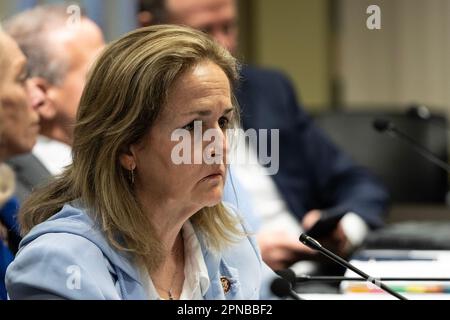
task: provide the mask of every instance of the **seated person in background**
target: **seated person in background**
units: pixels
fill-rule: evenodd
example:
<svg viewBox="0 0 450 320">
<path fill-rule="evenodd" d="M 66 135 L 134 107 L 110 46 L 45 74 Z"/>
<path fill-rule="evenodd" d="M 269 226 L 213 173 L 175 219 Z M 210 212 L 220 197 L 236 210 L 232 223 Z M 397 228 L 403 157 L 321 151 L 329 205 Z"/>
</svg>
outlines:
<svg viewBox="0 0 450 320">
<path fill-rule="evenodd" d="M 13 197 L 14 189 L 14 175 L 12 171 L 3 161 L 18 154 L 30 152 L 35 143 L 39 128 L 39 116 L 36 109 L 41 105 L 42 97 L 38 89 L 27 82 L 26 59 L 14 41 L 0 29 L 0 299 L 6 299 L 6 290 L 4 284 L 6 268 L 13 259 L 15 249 L 20 239 L 17 225 L 15 221 L 15 215 L 18 209 L 17 200 Z M 32 102 L 30 96 L 34 97 Z"/>
<path fill-rule="evenodd" d="M 53 175 L 60 174 L 65 166 L 71 164 L 71 147 L 73 136 L 73 129 L 79 102 L 89 68 L 104 45 L 102 32 L 96 24 L 83 15 L 79 22 L 69 26 L 67 22 L 69 18 L 66 5 L 43 5 L 23 12 L 9 19 L 5 24 L 5 30 L 13 37 L 28 59 L 28 68 L 31 79 L 45 94 L 45 100 L 41 110 L 41 128 L 37 143 L 32 153 L 14 159 L 8 162 L 17 174 L 17 189 L 16 193 L 21 202 L 28 196 L 34 187 L 45 182 Z"/>
<path fill-rule="evenodd" d="M 156 26 L 135 31 L 109 45 L 92 70 L 81 98 L 73 144 L 73 163 L 62 175 L 45 187 L 34 192 L 26 202 L 19 216 L 24 238 L 16 258 L 8 269 L 6 279 L 10 299 L 36 298 L 99 299 L 256 299 L 269 297 L 269 283 L 276 275 L 262 262 L 256 242 L 248 232 L 237 212 L 221 201 L 226 173 L 226 128 L 231 127 L 238 112 L 230 89 L 238 75 L 235 59 L 225 50 L 200 32 L 178 26 Z M 172 137 L 177 131 L 185 134 L 183 155 L 192 160 L 192 150 L 204 156 L 200 164 L 184 163 L 176 164 L 173 155 L 180 142 Z M 195 122 L 215 133 L 214 143 L 191 134 Z M 215 161 L 208 165 L 206 158 Z"/>
<path fill-rule="evenodd" d="M 277 71 L 263 69 L 244 65 L 240 73 L 241 83 L 235 93 L 242 111 L 242 124 L 244 129 L 279 129 L 279 171 L 274 176 L 255 174 L 259 169 L 251 166 L 234 166 L 235 180 L 239 180 L 250 195 L 254 213 L 260 218 L 258 240 L 264 261 L 274 269 L 283 269 L 302 259 L 315 259 L 316 254 L 298 241 L 300 231 L 309 230 L 318 220 L 339 215 L 343 217 L 332 231 L 318 240 L 340 255 L 347 256 L 363 241 L 369 229 L 382 226 L 384 214 L 387 208 L 388 194 L 379 181 L 366 170 L 358 166 L 344 153 L 335 146 L 316 126 L 297 101 L 292 84 L 284 75 Z M 215 40 L 234 54 L 236 53 L 238 29 L 236 4 L 234 0 L 141 0 L 138 20 L 143 25 L 158 23 L 172 23 L 186 25 L 210 34 Z M 234 198 L 233 194 L 225 194 L 225 200 Z"/>
</svg>

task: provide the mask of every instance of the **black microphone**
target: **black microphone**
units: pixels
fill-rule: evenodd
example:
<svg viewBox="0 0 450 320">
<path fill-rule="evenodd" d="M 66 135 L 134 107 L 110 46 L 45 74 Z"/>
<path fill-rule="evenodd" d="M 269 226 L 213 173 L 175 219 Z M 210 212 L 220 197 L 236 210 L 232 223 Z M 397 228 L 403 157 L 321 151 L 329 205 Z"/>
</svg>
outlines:
<svg viewBox="0 0 450 320">
<path fill-rule="evenodd" d="M 283 278 L 278 278 L 277 276 L 272 282 L 270 287 L 272 292 L 273 293 L 278 297 L 283 298 L 290 297 L 295 300 L 302 300 L 298 295 L 292 288 L 292 286 L 290 282 Z"/>
<path fill-rule="evenodd" d="M 386 132 L 392 137 L 397 138 L 402 141 L 406 143 L 414 150 L 419 154 L 442 169 L 450 173 L 450 167 L 447 163 L 443 161 L 437 156 L 427 149 L 418 143 L 406 134 L 397 129 L 395 125 L 391 121 L 384 119 L 375 119 L 373 123 L 373 127 L 380 133 Z"/>
<path fill-rule="evenodd" d="M 330 259 L 343 266 L 351 270 L 363 278 L 360 280 L 365 280 L 372 283 L 393 296 L 401 300 L 408 300 L 404 296 L 396 292 L 387 286 L 381 281 L 370 276 L 354 266 L 345 260 L 325 248 L 316 240 L 303 233 L 300 236 L 299 240 L 304 244 L 310 248 L 318 251 Z"/>
<path fill-rule="evenodd" d="M 291 269 L 281 269 L 283 270 L 278 270 L 274 272 L 279 275 L 281 277 L 286 280 L 293 286 L 295 286 L 297 282 L 297 277 L 295 272 Z"/>
</svg>

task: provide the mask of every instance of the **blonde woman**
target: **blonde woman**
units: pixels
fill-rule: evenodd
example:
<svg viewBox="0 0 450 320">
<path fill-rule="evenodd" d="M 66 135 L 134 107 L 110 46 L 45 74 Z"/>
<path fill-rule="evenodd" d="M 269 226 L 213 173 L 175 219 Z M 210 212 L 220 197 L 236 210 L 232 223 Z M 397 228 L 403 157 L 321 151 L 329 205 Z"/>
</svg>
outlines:
<svg viewBox="0 0 450 320">
<path fill-rule="evenodd" d="M 231 55 L 203 34 L 183 27 L 159 26 L 137 30 L 110 44 L 93 67 L 82 97 L 74 134 L 73 163 L 59 179 L 33 194 L 21 211 L 20 220 L 24 237 L 16 259 L 8 269 L 6 280 L 10 299 L 39 298 L 96 299 L 256 299 L 269 297 L 268 283 L 276 275 L 262 262 L 256 243 L 235 211 L 221 202 L 227 167 L 223 164 L 227 149 L 225 131 L 237 118 L 238 113 L 231 89 L 237 73 L 236 62 Z M 197 122 L 203 130 L 211 129 L 219 135 L 222 149 L 210 148 L 211 142 L 200 141 L 201 152 L 211 158 L 221 160 L 211 164 L 176 164 L 172 158 L 172 151 L 179 142 L 171 139 L 173 133 L 180 129 L 184 132 L 192 132 Z M 189 143 L 195 149 L 199 136 L 191 136 Z"/>
<path fill-rule="evenodd" d="M 16 221 L 16 215 L 18 208 L 17 200 L 13 196 L 15 184 L 14 175 L 10 168 L 2 162 L 18 154 L 30 152 L 36 141 L 39 128 L 39 115 L 37 110 L 42 101 L 42 95 L 38 89 L 27 82 L 26 61 L 25 57 L 13 40 L 0 30 L 0 299 L 6 299 L 6 291 L 4 285 L 4 277 L 6 268 L 13 258 L 13 253 L 20 239 Z"/>
</svg>

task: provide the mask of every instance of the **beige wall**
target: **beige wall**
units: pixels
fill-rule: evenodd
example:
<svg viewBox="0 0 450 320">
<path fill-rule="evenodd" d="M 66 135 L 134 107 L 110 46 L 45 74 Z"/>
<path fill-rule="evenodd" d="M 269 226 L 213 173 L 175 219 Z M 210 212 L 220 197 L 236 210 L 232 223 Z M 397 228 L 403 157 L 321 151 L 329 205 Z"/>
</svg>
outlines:
<svg viewBox="0 0 450 320">
<path fill-rule="evenodd" d="M 124 7 L 132 4 L 130 0 L 103 0 L 104 4 L 105 4 L 103 16 L 104 23 L 103 28 L 104 34 L 107 41 L 111 41 L 118 38 L 126 32 L 132 30 L 135 26 L 129 24 L 129 21 L 133 21 L 135 13 L 130 10 L 124 10 Z M 19 6 L 18 1 L 12 0 L 0 0 L 0 19 L 11 16 L 16 13 Z M 46 4 L 53 3 L 60 4 L 64 3 L 68 5 L 71 4 L 78 4 L 85 9 L 84 4 L 88 3 L 87 1 L 75 0 L 40 0 L 39 4 Z"/>
<path fill-rule="evenodd" d="M 383 0 L 341 0 L 341 63 L 340 72 L 343 85 L 343 97 L 346 104 L 355 107 L 367 104 L 379 104 L 395 107 L 404 108 L 411 103 L 421 103 L 426 104 L 450 115 L 450 1 L 446 0 Z M 369 4 L 376 4 L 381 7 L 382 30 L 369 30 L 365 27 L 366 9 Z"/>
<path fill-rule="evenodd" d="M 252 42 L 251 56 L 248 60 L 262 66 L 278 68 L 287 73 L 293 81 L 302 101 L 307 109 L 317 109 L 329 106 L 330 102 L 329 30 L 328 7 L 328 0 L 253 0 L 251 11 L 251 36 L 246 36 L 245 40 Z"/>
<path fill-rule="evenodd" d="M 306 108 L 311 109 L 316 109 L 322 106 L 328 107 L 330 103 L 328 29 L 328 0 L 239 0 L 239 5 L 244 8 L 241 22 L 243 35 L 241 41 L 242 53 L 242 59 L 259 65 L 281 69 L 290 76 Z M 114 0 L 107 8 L 107 35 L 112 34 L 109 29 L 114 29 L 116 19 L 120 19 L 120 14 L 114 2 L 123 0 Z M 10 14 L 15 11 L 15 1 L 9 0 L 0 0 L 0 18 Z"/>
</svg>

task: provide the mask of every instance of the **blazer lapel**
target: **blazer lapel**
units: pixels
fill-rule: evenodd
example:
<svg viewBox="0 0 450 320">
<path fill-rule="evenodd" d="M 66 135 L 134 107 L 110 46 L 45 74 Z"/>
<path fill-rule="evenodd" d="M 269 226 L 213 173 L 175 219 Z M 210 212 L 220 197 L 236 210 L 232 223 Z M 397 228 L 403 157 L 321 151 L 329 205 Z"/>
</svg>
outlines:
<svg viewBox="0 0 450 320">
<path fill-rule="evenodd" d="M 242 293 L 240 285 L 238 270 L 229 266 L 225 261 L 222 256 L 218 255 L 207 249 L 205 242 L 201 234 L 196 230 L 197 237 L 198 237 L 203 255 L 208 271 L 208 275 L 210 279 L 210 287 L 203 297 L 207 300 L 227 300 L 242 299 Z"/>
</svg>

